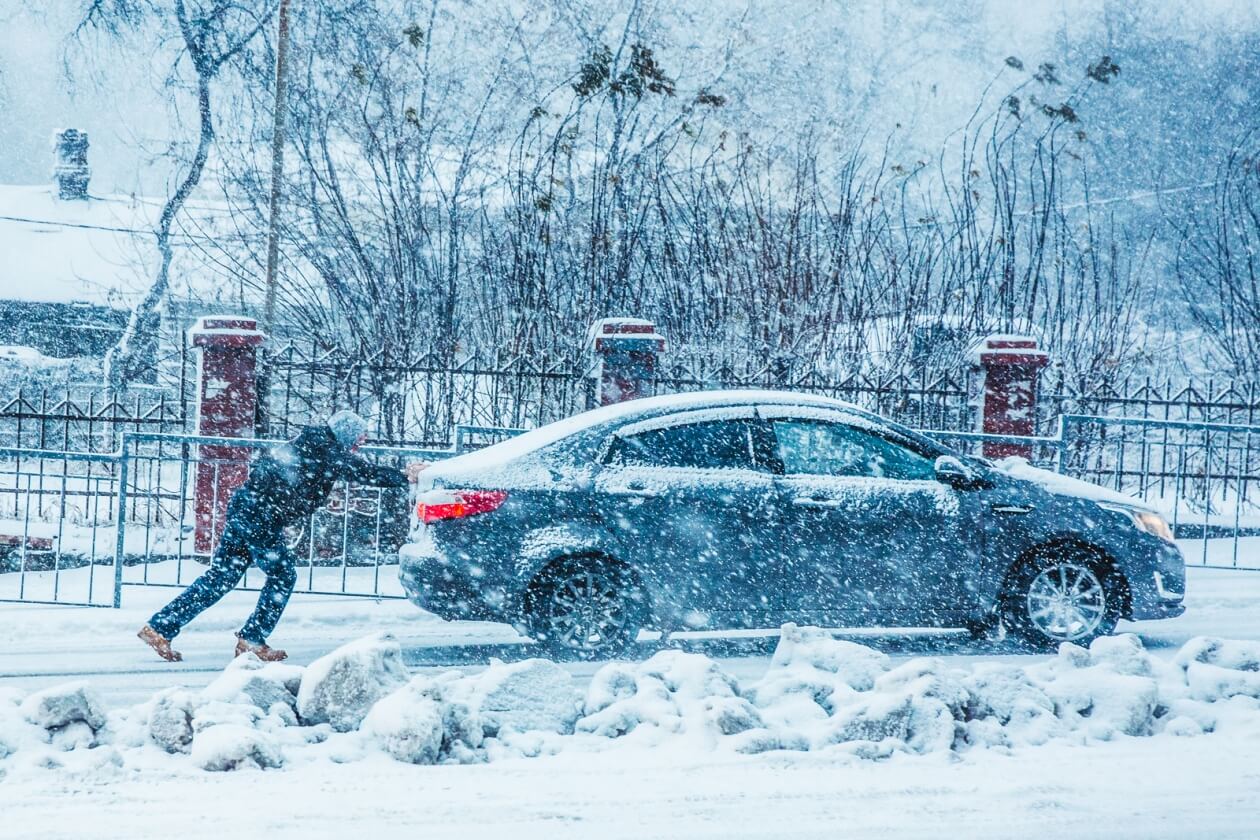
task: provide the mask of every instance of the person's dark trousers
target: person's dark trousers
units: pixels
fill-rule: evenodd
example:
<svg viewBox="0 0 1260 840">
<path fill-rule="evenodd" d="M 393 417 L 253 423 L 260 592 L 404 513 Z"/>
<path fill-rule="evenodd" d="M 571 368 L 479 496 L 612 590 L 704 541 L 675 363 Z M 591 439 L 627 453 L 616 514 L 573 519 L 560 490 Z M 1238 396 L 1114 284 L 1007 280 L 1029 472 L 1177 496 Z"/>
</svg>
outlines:
<svg viewBox="0 0 1260 840">
<path fill-rule="evenodd" d="M 230 509 L 228 521 L 209 568 L 182 593 L 150 619 L 149 625 L 166 639 L 173 639 L 181 629 L 207 608 L 217 602 L 236 585 L 252 561 L 266 574 L 266 581 L 262 589 L 255 609 L 240 631 L 239 637 L 253 644 L 263 644 L 276 626 L 296 583 L 295 558 L 284 543 L 282 533 L 262 533 L 233 517 Z"/>
</svg>

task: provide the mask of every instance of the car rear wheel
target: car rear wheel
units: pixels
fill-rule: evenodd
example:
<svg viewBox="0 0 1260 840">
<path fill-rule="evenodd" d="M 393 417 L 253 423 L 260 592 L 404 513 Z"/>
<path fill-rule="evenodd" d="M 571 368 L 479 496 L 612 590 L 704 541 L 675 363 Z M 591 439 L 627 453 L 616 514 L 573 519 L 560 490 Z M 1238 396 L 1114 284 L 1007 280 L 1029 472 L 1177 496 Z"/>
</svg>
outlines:
<svg viewBox="0 0 1260 840">
<path fill-rule="evenodd" d="M 1003 601 L 1002 620 L 1007 630 L 1018 639 L 1037 648 L 1052 648 L 1065 641 L 1087 646 L 1093 639 L 1113 633 L 1121 612 L 1121 596 L 1112 572 L 1092 553 L 1077 549 L 1059 549 L 1024 563 L 1012 574 Z"/>
<path fill-rule="evenodd" d="M 543 573 L 532 589 L 529 607 L 530 634 L 560 655 L 589 659 L 620 655 L 634 642 L 643 623 L 644 601 L 642 590 L 627 569 L 617 564 L 597 559 L 565 562 Z"/>
</svg>

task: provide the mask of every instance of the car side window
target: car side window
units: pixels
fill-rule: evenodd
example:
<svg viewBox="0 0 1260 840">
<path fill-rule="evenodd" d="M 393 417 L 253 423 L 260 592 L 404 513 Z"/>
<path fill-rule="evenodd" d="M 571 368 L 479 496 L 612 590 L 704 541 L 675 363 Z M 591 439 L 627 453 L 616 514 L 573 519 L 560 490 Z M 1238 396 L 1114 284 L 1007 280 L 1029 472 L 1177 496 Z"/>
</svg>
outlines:
<svg viewBox="0 0 1260 840">
<path fill-rule="evenodd" d="M 927 457 L 865 430 L 842 424 L 816 420 L 776 419 L 771 422 L 785 474 L 800 474 L 871 477 L 899 480 L 931 480 L 935 478 L 934 461 Z"/>
<path fill-rule="evenodd" d="M 651 430 L 615 439 L 608 457 L 608 463 L 630 465 L 706 468 L 753 469 L 749 424 L 741 419 L 695 423 Z"/>
</svg>

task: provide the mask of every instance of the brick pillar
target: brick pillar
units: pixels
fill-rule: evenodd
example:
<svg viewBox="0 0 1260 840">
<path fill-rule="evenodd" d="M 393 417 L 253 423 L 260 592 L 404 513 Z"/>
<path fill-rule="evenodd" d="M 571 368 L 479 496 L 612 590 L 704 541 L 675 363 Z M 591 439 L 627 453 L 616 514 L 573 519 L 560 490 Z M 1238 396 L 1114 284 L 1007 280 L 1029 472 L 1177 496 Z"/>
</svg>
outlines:
<svg viewBox="0 0 1260 840">
<path fill-rule="evenodd" d="M 235 316 L 207 316 L 199 319 L 189 332 L 189 339 L 197 354 L 196 433 L 203 436 L 245 438 L 254 438 L 257 391 L 257 350 L 265 338 L 254 319 Z M 253 450 L 248 447 L 202 445 L 199 449 L 195 482 L 195 553 L 210 554 L 223 528 L 227 502 L 232 492 L 244 482 Z"/>
<path fill-rule="evenodd" d="M 993 335 L 982 340 L 973 350 L 973 363 L 981 375 L 980 431 L 987 434 L 1023 436 L 1033 436 L 1035 432 L 1037 385 L 1040 372 L 1049 362 L 1048 353 L 1038 348 L 1035 338 L 1015 335 Z M 1012 456 L 1033 457 L 1033 447 L 1028 444 L 985 441 L 983 451 L 986 458 L 1002 458 Z"/>
<path fill-rule="evenodd" d="M 598 397 L 600 406 L 618 403 L 648 395 L 648 387 L 655 375 L 659 355 L 665 351 L 666 340 L 657 333 L 653 322 L 630 318 L 606 318 L 593 323 L 590 332 L 590 347 L 597 359 L 595 375 L 598 379 Z"/>
</svg>

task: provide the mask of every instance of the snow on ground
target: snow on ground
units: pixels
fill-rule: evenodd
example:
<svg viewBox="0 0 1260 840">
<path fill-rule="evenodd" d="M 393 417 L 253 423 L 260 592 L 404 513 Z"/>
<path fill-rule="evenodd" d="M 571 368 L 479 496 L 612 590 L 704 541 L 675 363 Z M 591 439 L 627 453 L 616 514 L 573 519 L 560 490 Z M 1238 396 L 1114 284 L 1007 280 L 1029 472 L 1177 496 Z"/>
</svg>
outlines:
<svg viewBox="0 0 1260 840">
<path fill-rule="evenodd" d="M 966 663 L 930 656 L 899 662 L 869 647 L 788 625 L 762 677 L 744 682 L 704 655 L 666 649 L 639 663 L 607 663 L 587 680 L 538 658 L 469 672 L 406 674 L 398 644 L 387 636 L 369 636 L 335 650 L 306 667 L 239 659 L 201 690 L 167 689 L 141 703 L 107 710 L 84 682 L 29 693 L 0 690 L 0 791 L 4 791 L 7 836 L 223 835 L 338 836 L 367 829 L 375 836 L 655 837 L 949 836 L 1210 837 L 1249 836 L 1260 808 L 1252 792 L 1260 776 L 1247 758 L 1260 743 L 1260 643 L 1191 640 L 1170 659 L 1150 656 L 1132 634 L 1026 661 Z"/>
<path fill-rule="evenodd" d="M 676 651 L 645 643 L 637 664 L 529 662 L 538 653 L 502 625 L 440 621 L 403 601 L 296 596 L 272 641 L 292 651 L 291 665 L 230 669 L 232 636 L 252 607 L 255 593 L 236 592 L 198 619 L 178 640 L 186 662 L 163 664 L 134 638 L 135 628 L 176 589 L 129 586 L 121 610 L 0 604 L 7 646 L 0 658 L 0 743 L 0 792 L 8 836 L 259 835 L 332 837 L 367 828 L 375 836 L 652 837 L 1011 836 L 1253 837 L 1260 811 L 1255 762 L 1260 736 L 1260 573 L 1190 569 L 1187 614 L 1175 620 L 1121 625 L 1136 635 L 1053 656 L 1032 656 L 942 633 L 905 637 L 850 632 L 842 642 L 798 628 L 781 640 L 753 633 L 697 634 Z M 368 639 L 330 658 L 328 652 L 377 632 L 393 633 L 400 645 Z M 1216 648 L 1192 640 L 1200 635 L 1253 641 Z M 488 654 L 517 662 L 486 667 Z"/>
</svg>

